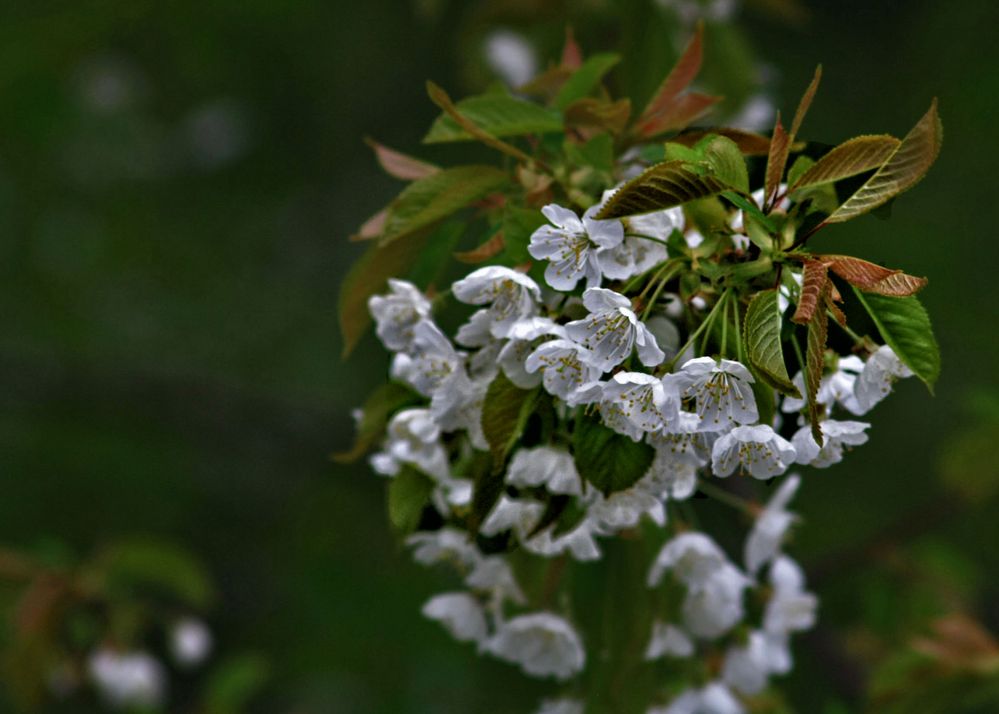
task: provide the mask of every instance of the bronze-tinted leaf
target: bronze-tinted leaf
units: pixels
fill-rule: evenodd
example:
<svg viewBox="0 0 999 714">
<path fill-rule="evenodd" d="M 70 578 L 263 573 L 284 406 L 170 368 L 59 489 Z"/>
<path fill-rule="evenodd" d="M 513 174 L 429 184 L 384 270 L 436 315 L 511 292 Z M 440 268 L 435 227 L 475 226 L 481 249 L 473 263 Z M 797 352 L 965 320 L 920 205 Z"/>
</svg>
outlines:
<svg viewBox="0 0 999 714">
<path fill-rule="evenodd" d="M 768 210 L 772 198 L 775 198 L 782 178 L 789 153 L 791 138 L 784 129 L 781 120 L 780 112 L 778 110 L 775 126 L 769 148 L 768 158 L 765 175 L 765 185 L 763 206 L 764 210 Z"/>
<path fill-rule="evenodd" d="M 900 140 L 890 135 L 866 135 L 856 137 L 842 143 L 830 151 L 801 174 L 791 187 L 791 191 L 808 186 L 834 182 L 878 168 L 891 156 L 900 144 Z"/>
<path fill-rule="evenodd" d="M 455 260 L 467 264 L 478 264 L 484 262 L 498 254 L 504 249 L 505 245 L 504 237 L 502 232 L 498 232 L 482 244 L 472 250 L 454 253 Z"/>
<path fill-rule="evenodd" d="M 819 227 L 831 223 L 844 222 L 878 207 L 912 187 L 923 178 L 938 156 L 942 140 L 942 126 L 937 113 L 937 102 L 935 98 L 928 111 L 905 137 L 892 155 L 861 187 L 826 219 Z"/>
<path fill-rule="evenodd" d="M 610 102 L 592 98 L 583 98 L 572 103 L 564 110 L 564 119 L 566 127 L 587 127 L 605 130 L 615 134 L 622 132 L 626 126 L 631 112 L 631 102 L 627 99 Z"/>
<path fill-rule="evenodd" d="M 825 312 L 817 308 L 823 304 L 822 297 L 828 284 L 827 265 L 820 260 L 810 260 L 804 261 L 802 286 L 798 304 L 792 320 L 799 324 L 808 324 L 816 312 Z"/>
<path fill-rule="evenodd" d="M 893 270 L 852 256 L 826 255 L 819 258 L 828 265 L 829 270 L 856 287 L 866 291 L 888 296 L 901 297 L 913 295 L 920 291 L 928 282 L 926 278 L 911 276 L 899 270 Z"/>
<path fill-rule="evenodd" d="M 694 171 L 687 161 L 669 161 L 653 166 L 618 189 L 597 214 L 597 219 L 617 218 L 660 210 L 719 193 L 730 188 L 725 182 L 709 174 L 702 175 Z"/>
<path fill-rule="evenodd" d="M 790 132 L 792 139 L 796 136 L 811 104 L 816 93 L 822 74 L 822 68 L 820 64 L 816 69 L 813 78 L 802 97 L 800 101 L 793 119 Z"/>
<path fill-rule="evenodd" d="M 702 61 L 703 25 L 699 23 L 693 37 L 670 72 L 655 92 L 636 122 L 634 130 L 639 137 L 648 138 L 677 127 L 678 118 L 682 115 L 691 116 L 687 123 L 720 98 L 697 95 L 696 99 L 688 100 L 680 95 L 689 86 L 700 70 Z"/>
<path fill-rule="evenodd" d="M 370 138 L 365 138 L 366 143 L 374 150 L 378 162 L 387 173 L 396 178 L 409 181 L 424 178 L 439 171 L 440 167 L 407 155 L 389 148 Z"/>
<path fill-rule="evenodd" d="M 581 65 L 583 61 L 583 56 L 581 48 L 576 39 L 573 29 L 567 25 L 565 32 L 565 40 L 561 57 L 560 65 L 568 69 L 573 70 L 578 69 Z"/>
</svg>

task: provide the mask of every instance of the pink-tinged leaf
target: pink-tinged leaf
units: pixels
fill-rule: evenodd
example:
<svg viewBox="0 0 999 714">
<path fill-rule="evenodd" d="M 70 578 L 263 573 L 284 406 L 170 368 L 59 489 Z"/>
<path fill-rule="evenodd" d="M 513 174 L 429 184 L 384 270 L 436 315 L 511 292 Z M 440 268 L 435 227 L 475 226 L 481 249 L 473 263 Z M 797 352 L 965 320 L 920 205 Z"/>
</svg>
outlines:
<svg viewBox="0 0 999 714">
<path fill-rule="evenodd" d="M 678 98 L 672 107 L 663 113 L 642 124 L 637 127 L 641 135 L 648 137 L 685 128 L 699 118 L 705 115 L 711 107 L 721 101 L 722 97 L 708 95 L 696 92 L 690 92 Z"/>
<path fill-rule="evenodd" d="M 658 88 L 636 122 L 635 130 L 638 136 L 648 138 L 654 135 L 653 131 L 658 124 L 659 118 L 672 113 L 682 92 L 688 87 L 700 70 L 702 62 L 703 46 L 703 24 L 699 23 L 693 37 L 670 72 Z"/>
<path fill-rule="evenodd" d="M 468 251 L 456 252 L 454 254 L 455 259 L 466 264 L 477 264 L 482 263 L 500 253 L 505 248 L 505 242 L 502 232 L 498 232 L 482 244 L 474 249 Z"/>
<path fill-rule="evenodd" d="M 937 111 L 937 100 L 934 99 L 928 111 L 905 137 L 890 158 L 849 198 L 827 218 L 819 227 L 832 223 L 844 222 L 880 206 L 916 185 L 926 174 L 938 156 L 942 141 L 942 127 Z"/>
<path fill-rule="evenodd" d="M 790 134 L 792 138 L 792 143 L 797 134 L 817 91 L 822 75 L 822 68 L 820 64 L 816 69 L 812 80 L 801 99 L 792 122 Z"/>
<path fill-rule="evenodd" d="M 828 281 L 827 266 L 823 261 L 810 259 L 805 261 L 803 267 L 803 280 L 798 305 L 791 321 L 800 324 L 808 324 L 816 312 L 825 312 L 818 309 L 823 303 L 822 297 L 825 293 Z"/>
<path fill-rule="evenodd" d="M 575 37 L 574 32 L 571 27 L 566 26 L 565 41 L 563 48 L 560 65 L 567 69 L 573 70 L 577 69 L 582 65 L 583 59 L 582 50 Z"/>
<path fill-rule="evenodd" d="M 914 295 L 924 288 L 928 282 L 926 278 L 909 275 L 900 270 L 889 269 L 879 265 L 850 256 L 826 255 L 818 258 L 828 264 L 829 269 L 835 274 L 861 290 L 894 297 L 904 297 Z"/>
<path fill-rule="evenodd" d="M 847 323 L 846 315 L 836 303 L 843 301 L 841 297 L 833 284 L 829 282 L 829 294 L 826 300 L 825 307 L 833 316 L 839 324 L 845 326 Z"/>
<path fill-rule="evenodd" d="M 368 219 L 360 228 L 356 234 L 350 236 L 350 241 L 362 241 L 374 239 L 380 237 L 384 230 L 388 215 L 388 208 L 381 210 Z"/>
<path fill-rule="evenodd" d="M 389 148 L 370 138 L 365 138 L 366 143 L 374 150 L 378 162 L 387 173 L 396 178 L 409 181 L 424 178 L 439 171 L 440 167 L 420 160 Z"/>
<path fill-rule="evenodd" d="M 801 175 L 789 190 L 793 191 L 804 187 L 834 182 L 878 168 L 897 150 L 901 140 L 889 135 L 864 135 L 847 140 L 827 153 Z"/>
</svg>

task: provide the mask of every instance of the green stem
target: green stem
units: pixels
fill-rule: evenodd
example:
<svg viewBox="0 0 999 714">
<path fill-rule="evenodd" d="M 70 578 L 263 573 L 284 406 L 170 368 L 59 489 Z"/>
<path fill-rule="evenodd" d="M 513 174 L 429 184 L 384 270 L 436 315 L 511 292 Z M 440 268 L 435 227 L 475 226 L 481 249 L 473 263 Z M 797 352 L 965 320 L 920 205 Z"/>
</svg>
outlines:
<svg viewBox="0 0 999 714">
<path fill-rule="evenodd" d="M 644 321 L 651 311 L 667 283 L 675 277 L 676 273 L 679 272 L 679 265 L 677 269 L 669 271 L 665 276 L 662 276 L 648 303 L 643 311 L 642 318 L 640 318 Z"/>
<path fill-rule="evenodd" d="M 716 486 L 702 479 L 698 481 L 698 490 L 713 499 L 750 515 L 754 515 L 757 509 L 751 502 L 732 493 L 722 488 Z"/>
<path fill-rule="evenodd" d="M 732 307 L 734 319 L 736 336 L 737 352 L 738 359 L 741 363 L 746 364 L 746 360 L 744 352 L 744 347 L 742 339 L 741 321 L 739 309 L 739 301 L 737 296 L 732 301 Z"/>
<path fill-rule="evenodd" d="M 668 245 L 667 241 L 657 238 L 650 236 L 639 234 L 632 233 L 628 233 L 625 237 L 633 237 L 652 241 L 666 246 Z"/>
<path fill-rule="evenodd" d="M 836 325 L 846 333 L 850 337 L 854 340 L 855 344 L 864 344 L 864 339 L 846 325 L 840 323 L 835 317 L 832 312 L 827 310 L 827 314 L 830 318 L 830 322 Z"/>
<path fill-rule="evenodd" d="M 676 362 L 685 351 L 692 345 L 705 329 L 711 320 L 712 321 L 719 309 L 719 307 L 723 305 L 728 294 L 727 290 L 713 306 L 711 311 L 705 319 L 695 330 L 690 336 L 687 341 L 678 351 L 676 355 L 671 361 L 666 364 L 666 369 L 671 371 Z"/>
</svg>

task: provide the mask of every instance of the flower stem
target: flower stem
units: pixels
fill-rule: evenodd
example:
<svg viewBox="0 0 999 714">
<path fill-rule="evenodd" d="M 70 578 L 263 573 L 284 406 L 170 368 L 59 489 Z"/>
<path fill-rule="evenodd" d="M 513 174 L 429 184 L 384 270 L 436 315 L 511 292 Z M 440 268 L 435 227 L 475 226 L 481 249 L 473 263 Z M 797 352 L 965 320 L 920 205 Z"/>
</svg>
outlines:
<svg viewBox="0 0 999 714">
<path fill-rule="evenodd" d="M 698 481 L 698 490 L 713 499 L 750 515 L 755 515 L 758 510 L 756 506 L 749 501 L 702 479 Z"/>
<path fill-rule="evenodd" d="M 719 309 L 724 303 L 729 291 L 726 291 L 717 301 L 708 315 L 689 337 L 687 341 L 678 351 L 675 357 L 666 365 L 667 369 L 671 371 L 677 361 L 684 353 L 697 339 L 713 319 Z"/>
</svg>

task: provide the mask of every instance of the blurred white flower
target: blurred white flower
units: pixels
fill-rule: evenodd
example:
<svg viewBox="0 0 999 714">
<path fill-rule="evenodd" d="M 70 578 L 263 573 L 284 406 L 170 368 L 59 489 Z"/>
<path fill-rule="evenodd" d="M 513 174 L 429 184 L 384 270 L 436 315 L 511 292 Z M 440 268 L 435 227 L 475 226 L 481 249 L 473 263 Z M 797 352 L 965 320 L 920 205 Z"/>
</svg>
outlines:
<svg viewBox="0 0 999 714">
<path fill-rule="evenodd" d="M 753 577 L 760 567 L 770 561 L 777 555 L 787 531 L 797 518 L 794 514 L 785 509 L 799 488 L 801 478 L 796 474 L 788 477 L 780 486 L 757 517 L 752 529 L 745 543 L 744 558 L 747 571 Z"/>
<path fill-rule="evenodd" d="M 430 317 L 431 303 L 415 285 L 404 280 L 388 279 L 390 293 L 383 295 L 375 295 L 368 299 L 368 307 L 376 325 L 376 334 L 388 350 L 409 352 L 412 348 L 413 330 L 418 323 Z"/>
<path fill-rule="evenodd" d="M 166 676 L 163 666 L 156 658 L 143 651 L 117 652 L 107 648 L 101 648 L 92 652 L 88 660 L 88 672 L 93 683 L 101 696 L 109 706 L 119 709 L 132 708 L 147 708 L 160 706 L 165 698 Z"/>
<path fill-rule="evenodd" d="M 745 710 L 723 682 L 713 682 L 700 689 L 688 689 L 675 698 L 669 705 L 650 708 L 646 714 L 744 714 Z"/>
<path fill-rule="evenodd" d="M 484 50 L 486 60 L 491 69 L 510 87 L 515 89 L 529 82 L 538 72 L 539 63 L 535 50 L 523 35 L 508 29 L 498 29 L 489 33 L 485 39 Z"/>
<path fill-rule="evenodd" d="M 437 621 L 457 640 L 481 643 L 486 639 L 488 632 L 485 613 L 481 604 L 474 596 L 463 592 L 450 592 L 436 595 L 426 602 L 421 610 L 423 615 L 429 619 Z"/>
<path fill-rule="evenodd" d="M 693 635 L 707 639 L 713 639 L 721 636 L 741 622 L 745 614 L 743 603 L 743 592 L 750 583 L 747 577 L 732 564 L 727 562 L 713 572 L 704 582 L 690 589 L 685 598 L 681 609 L 684 628 Z"/>
<path fill-rule="evenodd" d="M 494 635 L 485 643 L 485 649 L 497 657 L 519 665 L 526 674 L 537 677 L 553 677 L 559 680 L 565 680 L 579 673 L 585 664 L 585 653 L 579 636 L 571 624 L 561 617 L 546 612 L 518 616 L 501 624 Z"/>
<path fill-rule="evenodd" d="M 482 557 L 475 545 L 471 541 L 468 532 L 449 527 L 432 532 L 422 531 L 411 534 L 406 540 L 406 545 L 414 548 L 413 557 L 415 561 L 424 565 L 434 565 L 440 562 L 449 562 L 461 569 L 469 568 L 475 565 Z"/>
<path fill-rule="evenodd" d="M 672 624 L 655 621 L 653 625 L 652 633 L 644 657 L 647 661 L 655 660 L 664 656 L 682 658 L 693 656 L 695 650 L 694 643 L 682 629 Z"/>
<path fill-rule="evenodd" d="M 564 447 L 548 446 L 540 446 L 532 448 L 521 448 L 514 455 L 509 464 L 506 480 L 508 484 L 519 487 L 531 487 L 544 486 L 550 493 L 573 495 L 582 495 L 581 479 L 576 469 L 573 457 Z"/>
<path fill-rule="evenodd" d="M 212 633 L 202 621 L 191 617 L 186 617 L 175 623 L 170 632 L 170 646 L 174 659 L 179 665 L 189 667 L 196 666 L 202 663 L 210 654 L 213 646 Z"/>
</svg>

